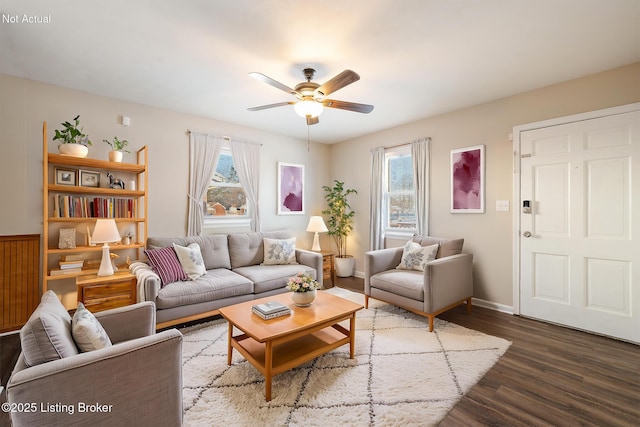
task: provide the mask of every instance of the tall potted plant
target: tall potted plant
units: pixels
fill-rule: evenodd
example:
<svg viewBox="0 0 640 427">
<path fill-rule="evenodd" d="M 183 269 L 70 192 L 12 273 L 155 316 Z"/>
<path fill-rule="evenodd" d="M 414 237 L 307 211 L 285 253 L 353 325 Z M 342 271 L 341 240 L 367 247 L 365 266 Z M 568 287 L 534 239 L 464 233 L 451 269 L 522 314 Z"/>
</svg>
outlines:
<svg viewBox="0 0 640 427">
<path fill-rule="evenodd" d="M 61 130 L 55 130 L 55 136 L 53 137 L 53 141 L 59 140 L 60 144 L 58 147 L 59 152 L 62 154 L 78 157 L 86 157 L 88 153 L 88 146 L 92 145 L 92 143 L 84 132 L 79 123 L 79 114 L 73 119 L 73 123 L 66 121 L 62 123 L 63 129 Z"/>
<path fill-rule="evenodd" d="M 327 223 L 328 233 L 334 240 L 337 248 L 337 256 L 335 260 L 336 266 L 336 275 L 340 277 L 349 277 L 353 275 L 354 267 L 354 261 L 353 257 L 347 254 L 347 239 L 353 228 L 352 220 L 355 213 L 351 208 L 348 201 L 349 194 L 357 194 L 356 189 L 344 189 L 344 182 L 335 179 L 333 187 L 323 186 L 323 190 L 326 192 L 325 199 L 328 204 L 328 209 L 322 211 L 322 213 L 329 216 Z"/>
</svg>

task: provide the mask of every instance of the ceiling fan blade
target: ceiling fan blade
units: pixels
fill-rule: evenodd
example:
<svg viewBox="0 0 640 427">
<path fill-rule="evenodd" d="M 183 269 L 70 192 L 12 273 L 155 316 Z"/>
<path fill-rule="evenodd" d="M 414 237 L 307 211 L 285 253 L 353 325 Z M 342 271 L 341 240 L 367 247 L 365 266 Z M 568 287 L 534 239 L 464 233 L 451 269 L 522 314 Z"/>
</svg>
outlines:
<svg viewBox="0 0 640 427">
<path fill-rule="evenodd" d="M 307 126 L 308 125 L 313 125 L 319 123 L 319 120 L 317 116 L 315 117 L 306 117 Z"/>
<path fill-rule="evenodd" d="M 339 109 L 368 114 L 374 109 L 374 105 L 356 103 L 336 100 L 325 99 L 323 102 L 323 106 L 330 108 L 335 108 Z"/>
<path fill-rule="evenodd" d="M 345 70 L 316 89 L 316 92 L 320 92 L 324 97 L 346 86 L 359 80 L 360 76 L 353 71 L 349 70 Z"/>
<path fill-rule="evenodd" d="M 296 103 L 292 101 L 290 102 L 283 102 L 265 105 L 254 107 L 249 108 L 246 110 L 253 111 L 258 111 L 266 109 L 278 107 L 288 105 L 292 105 Z"/>
<path fill-rule="evenodd" d="M 268 84 L 276 88 L 293 95 L 297 94 L 295 90 L 269 77 L 261 73 L 256 72 L 252 72 L 248 74 L 256 79 Z"/>
</svg>

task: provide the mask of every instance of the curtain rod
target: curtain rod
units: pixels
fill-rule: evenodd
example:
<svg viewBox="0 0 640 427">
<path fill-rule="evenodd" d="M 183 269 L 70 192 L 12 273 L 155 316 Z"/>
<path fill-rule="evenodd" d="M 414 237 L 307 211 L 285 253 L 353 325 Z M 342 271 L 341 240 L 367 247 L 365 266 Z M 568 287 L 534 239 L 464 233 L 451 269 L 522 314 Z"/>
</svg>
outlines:
<svg viewBox="0 0 640 427">
<path fill-rule="evenodd" d="M 425 138 L 420 138 L 416 140 L 407 141 L 405 142 L 387 146 L 383 146 L 384 149 L 388 149 L 395 148 L 406 145 L 408 145 L 415 141 L 420 141 L 418 140 L 424 139 L 428 141 L 432 140 L 431 139 L 430 137 L 423 137 Z"/>
<path fill-rule="evenodd" d="M 264 144 L 255 142 L 240 140 L 236 140 L 239 142 L 256 145 L 262 146 Z M 229 136 L 223 135 L 221 138 L 225 140 L 225 141 L 232 142 L 232 138 Z M 204 133 L 204 135 L 217 137 L 221 136 L 212 134 Z M 187 129 L 187 133 L 195 133 L 191 129 Z"/>
</svg>

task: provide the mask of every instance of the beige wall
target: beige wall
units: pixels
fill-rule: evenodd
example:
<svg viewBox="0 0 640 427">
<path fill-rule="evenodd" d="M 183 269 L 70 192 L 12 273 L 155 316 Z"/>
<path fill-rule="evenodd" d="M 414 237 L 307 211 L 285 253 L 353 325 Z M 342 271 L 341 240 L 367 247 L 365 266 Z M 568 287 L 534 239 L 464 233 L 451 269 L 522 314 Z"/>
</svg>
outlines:
<svg viewBox="0 0 640 427">
<path fill-rule="evenodd" d="M 435 236 L 464 237 L 466 250 L 475 254 L 475 294 L 479 298 L 508 306 L 512 306 L 512 212 L 495 212 L 495 200 L 512 200 L 512 145 L 507 136 L 516 125 L 640 101 L 640 62 L 629 66 L 423 120 L 331 146 L 313 143 L 307 152 L 307 142 L 214 120 L 181 114 L 8 76 L 0 75 L 0 235 L 42 233 L 42 121 L 48 121 L 50 139 L 59 123 L 80 114 L 84 127 L 94 142 L 89 156 L 106 159 L 108 147 L 101 139 L 116 136 L 130 140 L 133 149 L 146 144 L 149 148 L 150 179 L 149 198 L 149 234 L 159 237 L 185 234 L 188 184 L 188 129 L 262 143 L 260 194 L 264 230 L 287 228 L 294 230 L 301 247 L 310 248 L 313 237 L 304 231 L 310 215 L 319 214 L 324 206 L 322 186 L 337 178 L 359 191 L 352 204 L 357 213 L 354 232 L 349 240 L 349 252 L 357 258 L 357 274 L 362 275 L 364 251 L 368 250 L 369 172 L 370 149 L 376 146 L 395 144 L 426 136 L 432 137 L 430 234 Z M 449 153 L 452 148 L 486 144 L 486 214 L 449 214 Z M 306 164 L 306 216 L 276 216 L 276 166 L 278 161 Z M 124 127 L 119 124 L 120 115 L 131 116 L 132 126 Z M 324 249 L 331 247 L 329 239 L 323 234 L 321 244 Z M 353 169 L 353 159 L 359 159 L 360 170 Z M 55 151 L 55 144 L 50 143 L 49 151 Z"/>
<path fill-rule="evenodd" d="M 42 122 L 47 120 L 49 141 L 62 121 L 70 120 L 80 113 L 81 122 L 94 144 L 90 149 L 89 156 L 106 160 L 109 146 L 101 140 L 116 137 L 129 140 L 131 151 L 145 145 L 149 146 L 149 235 L 158 236 L 185 235 L 186 229 L 188 178 L 188 138 L 187 129 L 261 143 L 260 196 L 263 230 L 288 228 L 293 230 L 301 247 L 310 249 L 313 236 L 305 231 L 309 215 L 321 213 L 323 200 L 321 186 L 330 182 L 328 167 L 330 146 L 312 143 L 308 151 L 307 142 L 218 121 L 182 114 L 4 75 L 0 75 L 0 143 L 2 150 L 0 157 L 0 235 L 42 233 Z M 306 210 L 308 215 L 276 216 L 276 170 L 278 161 L 304 164 L 306 181 Z M 131 117 L 131 126 L 125 127 L 119 124 L 122 114 Z M 125 161 L 135 162 L 134 154 L 125 154 Z M 50 141 L 49 151 L 55 152 L 57 145 Z"/>
<path fill-rule="evenodd" d="M 334 145 L 331 151 L 331 172 L 333 178 L 344 180 L 347 187 L 355 188 L 359 194 L 352 199 L 352 206 L 356 212 L 354 232 L 349 239 L 349 252 L 357 258 L 357 270 L 361 275 L 364 269 L 363 254 L 368 249 L 369 241 L 368 214 L 369 210 L 370 150 L 378 146 L 392 145 L 424 137 L 431 137 L 431 185 L 430 234 L 434 236 L 465 238 L 465 250 L 474 254 L 475 297 L 507 306 L 512 306 L 512 210 L 513 176 L 512 143 L 509 139 L 513 126 L 558 117 L 636 102 L 640 101 L 640 62 L 625 67 L 437 116 Z M 486 214 L 450 214 L 449 209 L 449 150 L 483 143 L 486 147 Z M 496 200 L 510 200 L 511 212 L 495 212 Z M 353 174 L 353 159 L 359 159 L 362 166 L 358 174 Z"/>
</svg>

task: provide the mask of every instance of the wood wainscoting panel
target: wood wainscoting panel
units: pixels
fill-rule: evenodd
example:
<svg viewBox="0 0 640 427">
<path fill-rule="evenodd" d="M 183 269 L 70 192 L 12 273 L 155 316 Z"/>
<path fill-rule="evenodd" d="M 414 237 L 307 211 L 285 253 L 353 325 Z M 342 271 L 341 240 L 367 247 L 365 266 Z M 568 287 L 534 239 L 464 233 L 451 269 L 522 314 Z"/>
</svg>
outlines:
<svg viewBox="0 0 640 427">
<path fill-rule="evenodd" d="M 39 303 L 40 297 L 39 287 L 40 243 L 40 234 L 30 235 L 0 236 L 0 333 L 16 330 L 21 328 L 27 321 Z"/>
</svg>

